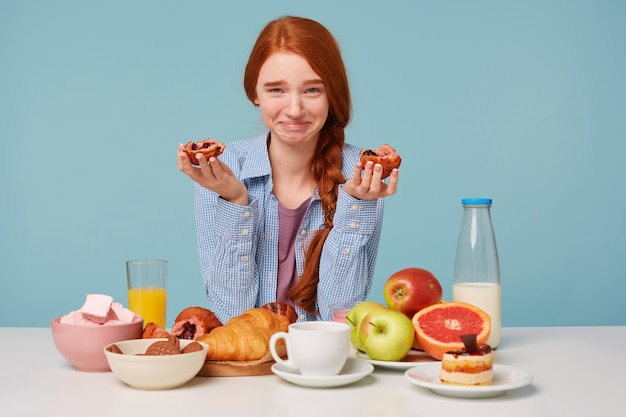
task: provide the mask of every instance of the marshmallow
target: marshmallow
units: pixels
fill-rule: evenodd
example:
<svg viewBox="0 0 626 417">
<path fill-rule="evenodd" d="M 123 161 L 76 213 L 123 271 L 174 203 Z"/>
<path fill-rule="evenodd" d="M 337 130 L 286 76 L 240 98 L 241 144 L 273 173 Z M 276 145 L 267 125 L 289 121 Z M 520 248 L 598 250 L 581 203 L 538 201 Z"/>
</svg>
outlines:
<svg viewBox="0 0 626 417">
<path fill-rule="evenodd" d="M 98 324 L 89 321 L 84 318 L 83 313 L 79 310 L 73 311 L 64 316 L 60 319 L 60 323 L 64 324 L 77 325 L 96 325 Z"/>
<path fill-rule="evenodd" d="M 132 323 L 140 318 L 130 310 L 123 307 L 120 303 L 114 302 L 111 296 L 99 294 L 88 294 L 85 303 L 79 310 L 73 311 L 60 318 L 60 322 L 64 324 L 77 325 L 107 325 L 123 323 Z"/>
<path fill-rule="evenodd" d="M 85 319 L 100 324 L 105 323 L 111 307 L 113 300 L 111 296 L 100 294 L 88 294 L 85 302 L 81 309 L 82 312 Z"/>
<path fill-rule="evenodd" d="M 137 320 L 138 316 L 130 310 L 123 307 L 121 303 L 113 302 L 111 308 L 111 312 L 112 312 L 111 316 L 115 316 L 115 319 L 123 323 L 129 323 L 133 322 Z"/>
</svg>

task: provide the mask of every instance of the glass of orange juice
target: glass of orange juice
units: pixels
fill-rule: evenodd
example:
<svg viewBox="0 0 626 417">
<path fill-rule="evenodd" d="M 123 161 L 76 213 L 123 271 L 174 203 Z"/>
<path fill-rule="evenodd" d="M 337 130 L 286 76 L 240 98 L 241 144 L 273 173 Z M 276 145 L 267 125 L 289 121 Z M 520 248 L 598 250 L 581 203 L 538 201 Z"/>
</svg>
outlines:
<svg viewBox="0 0 626 417">
<path fill-rule="evenodd" d="M 165 330 L 166 322 L 167 280 L 167 272 L 168 264 L 166 260 L 131 260 L 126 262 L 128 294 L 128 308 L 136 314 L 144 318 L 144 326 L 148 323 L 153 322 Z"/>
</svg>

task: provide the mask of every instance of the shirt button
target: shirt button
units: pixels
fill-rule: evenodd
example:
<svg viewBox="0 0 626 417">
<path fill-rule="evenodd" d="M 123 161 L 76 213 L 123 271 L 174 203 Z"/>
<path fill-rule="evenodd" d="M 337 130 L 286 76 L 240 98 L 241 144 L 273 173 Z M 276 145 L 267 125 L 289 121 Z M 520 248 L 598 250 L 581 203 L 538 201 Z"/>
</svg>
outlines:
<svg viewBox="0 0 626 417">
<path fill-rule="evenodd" d="M 247 262 L 248 260 L 248 256 L 244 255 L 245 256 L 241 256 L 243 257 L 241 258 L 243 262 Z"/>
<path fill-rule="evenodd" d="M 349 253 L 349 249 L 348 248 L 344 248 L 342 251 L 343 254 L 346 255 Z"/>
<path fill-rule="evenodd" d="M 303 236 L 306 236 L 307 232 L 306 230 L 303 230 L 299 233 Z"/>
<path fill-rule="evenodd" d="M 350 225 L 350 228 L 354 229 L 358 227 L 358 224 L 356 222 L 352 222 Z"/>
<path fill-rule="evenodd" d="M 351 209 L 355 211 L 359 209 L 359 206 L 357 204 L 353 204 L 351 207 Z"/>
<path fill-rule="evenodd" d="M 242 234 L 245 235 L 247 235 L 249 231 L 247 230 L 249 229 L 245 228 L 242 230 Z"/>
<path fill-rule="evenodd" d="M 246 211 L 242 214 L 246 217 L 249 217 L 251 215 L 250 211 Z"/>
<path fill-rule="evenodd" d="M 300 314 L 298 318 L 301 320 L 304 320 L 306 318 L 305 314 Z"/>
</svg>

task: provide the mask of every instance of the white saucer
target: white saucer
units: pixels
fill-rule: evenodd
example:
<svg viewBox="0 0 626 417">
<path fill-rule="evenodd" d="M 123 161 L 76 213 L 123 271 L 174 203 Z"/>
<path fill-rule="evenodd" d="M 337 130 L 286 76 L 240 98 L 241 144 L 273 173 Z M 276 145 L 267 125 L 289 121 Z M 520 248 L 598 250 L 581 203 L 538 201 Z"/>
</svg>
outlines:
<svg viewBox="0 0 626 417">
<path fill-rule="evenodd" d="M 356 351 L 355 358 L 368 362 L 379 367 L 395 370 L 406 370 L 415 367 L 418 363 L 425 362 L 432 362 L 435 360 L 423 351 L 411 349 L 406 356 L 399 361 L 384 361 L 371 359 L 366 353 L 360 351 Z"/>
<path fill-rule="evenodd" d="M 510 390 L 526 386 L 532 382 L 533 376 L 529 373 L 520 369 L 498 364 L 493 364 L 493 381 L 492 385 L 486 386 L 463 386 L 443 384 L 440 382 L 439 375 L 441 362 L 420 364 L 406 371 L 405 375 L 408 380 L 416 385 L 427 388 L 440 395 L 452 397 L 469 398 L 485 398 L 498 396 L 503 394 Z"/>
<path fill-rule="evenodd" d="M 298 371 L 292 370 L 276 363 L 271 367 L 272 372 L 284 379 L 294 384 L 306 387 L 321 388 L 335 387 L 347 385 L 357 381 L 372 373 L 374 369 L 373 365 L 363 361 L 349 358 L 341 371 L 339 375 L 331 376 L 303 376 Z"/>
</svg>

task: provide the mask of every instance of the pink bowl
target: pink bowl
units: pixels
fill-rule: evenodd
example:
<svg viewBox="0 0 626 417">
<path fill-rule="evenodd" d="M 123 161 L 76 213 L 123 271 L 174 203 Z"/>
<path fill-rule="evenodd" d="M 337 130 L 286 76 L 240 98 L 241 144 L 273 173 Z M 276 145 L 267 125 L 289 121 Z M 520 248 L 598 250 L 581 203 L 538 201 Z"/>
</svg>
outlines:
<svg viewBox="0 0 626 417">
<path fill-rule="evenodd" d="M 143 326 L 143 319 L 128 323 L 97 326 L 87 325 L 61 324 L 60 317 L 52 320 L 51 325 L 52 335 L 55 346 L 62 356 L 78 370 L 88 372 L 104 372 L 110 370 L 104 351 L 104 347 L 110 344 L 125 340 L 142 338 Z"/>
</svg>

